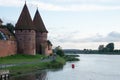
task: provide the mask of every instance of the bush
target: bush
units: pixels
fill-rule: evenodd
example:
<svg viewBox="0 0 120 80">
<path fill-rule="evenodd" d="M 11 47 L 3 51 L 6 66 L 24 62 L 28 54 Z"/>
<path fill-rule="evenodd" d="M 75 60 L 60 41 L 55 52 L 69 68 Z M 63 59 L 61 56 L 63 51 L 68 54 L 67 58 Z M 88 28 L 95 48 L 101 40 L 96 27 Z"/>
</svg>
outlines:
<svg viewBox="0 0 120 80">
<path fill-rule="evenodd" d="M 56 51 L 56 54 L 62 57 L 64 56 L 64 54 L 63 50 L 59 49 Z"/>
<path fill-rule="evenodd" d="M 79 61 L 79 57 L 78 59 L 74 54 L 74 56 L 70 55 L 68 55 L 64 56 L 65 60 L 68 61 Z"/>
</svg>

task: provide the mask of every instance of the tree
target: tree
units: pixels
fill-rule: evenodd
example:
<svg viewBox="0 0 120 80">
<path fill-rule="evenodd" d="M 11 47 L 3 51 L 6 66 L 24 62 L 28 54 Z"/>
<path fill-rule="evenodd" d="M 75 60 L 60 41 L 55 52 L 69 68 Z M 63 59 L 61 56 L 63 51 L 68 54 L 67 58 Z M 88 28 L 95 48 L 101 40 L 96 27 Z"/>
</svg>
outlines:
<svg viewBox="0 0 120 80">
<path fill-rule="evenodd" d="M 99 51 L 102 52 L 113 52 L 114 50 L 114 43 L 108 43 L 104 48 L 104 45 L 100 45 L 98 48 Z"/>
<path fill-rule="evenodd" d="M 64 56 L 64 52 L 60 46 L 56 47 L 55 50 L 56 54 L 62 57 Z"/>
<path fill-rule="evenodd" d="M 14 25 L 10 23 L 8 23 L 4 26 L 14 35 Z"/>
<path fill-rule="evenodd" d="M 106 45 L 107 51 L 112 52 L 114 51 L 114 43 L 108 43 L 110 44 Z"/>
<path fill-rule="evenodd" d="M 56 54 L 62 57 L 64 56 L 64 54 L 63 50 L 58 50 L 57 49 Z"/>
<path fill-rule="evenodd" d="M 99 45 L 98 49 L 99 51 L 103 51 L 104 49 L 104 45 Z"/>
</svg>

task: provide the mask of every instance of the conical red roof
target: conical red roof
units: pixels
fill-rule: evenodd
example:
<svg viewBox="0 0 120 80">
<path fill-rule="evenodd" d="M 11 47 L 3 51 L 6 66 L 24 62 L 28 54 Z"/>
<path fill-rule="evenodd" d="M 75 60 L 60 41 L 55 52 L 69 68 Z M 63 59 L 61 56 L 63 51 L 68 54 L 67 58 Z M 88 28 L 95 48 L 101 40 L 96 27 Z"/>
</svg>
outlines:
<svg viewBox="0 0 120 80">
<path fill-rule="evenodd" d="M 28 9 L 26 3 L 25 4 L 22 11 L 20 16 L 16 24 L 15 29 L 24 29 L 22 30 L 31 29 L 35 29 L 33 25 L 33 23 Z"/>
<path fill-rule="evenodd" d="M 38 10 L 37 8 L 37 10 L 34 17 L 33 22 L 34 25 L 37 31 L 41 32 L 45 32 L 48 33 L 47 29 L 46 29 L 42 19 Z"/>
</svg>

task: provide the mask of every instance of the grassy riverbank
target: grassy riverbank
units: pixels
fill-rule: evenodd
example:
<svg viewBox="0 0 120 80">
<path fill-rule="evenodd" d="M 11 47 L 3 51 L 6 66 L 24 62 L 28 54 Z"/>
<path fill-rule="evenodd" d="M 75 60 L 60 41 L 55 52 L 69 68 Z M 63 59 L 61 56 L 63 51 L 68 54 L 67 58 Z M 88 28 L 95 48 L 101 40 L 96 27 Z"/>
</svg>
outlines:
<svg viewBox="0 0 120 80">
<path fill-rule="evenodd" d="M 47 60 L 47 57 L 42 55 L 37 55 L 33 56 L 29 55 L 16 55 L 12 56 L 7 56 L 9 57 L 0 58 L 0 62 L 1 66 L 3 64 L 19 64 L 19 63 L 23 65 L 9 67 L 3 68 L 0 69 L 6 69 L 10 70 L 11 75 L 13 76 L 26 73 L 38 70 L 46 69 L 55 68 L 62 68 L 65 63 L 66 62 L 64 58 L 57 56 L 56 59 L 57 60 L 47 61 L 42 60 L 45 59 Z"/>
<path fill-rule="evenodd" d="M 77 59 L 78 56 L 74 55 L 65 55 L 64 57 L 56 56 L 55 61 L 50 55 L 49 57 L 42 55 L 37 55 L 39 54 L 35 55 L 26 55 L 18 54 L 16 55 L 10 56 L 2 58 L 0 58 L 0 64 L 1 66 L 3 65 L 7 66 L 5 65 L 8 65 L 7 67 L 0 67 L 1 70 L 5 69 L 9 70 L 11 75 L 14 76 L 27 73 L 39 70 L 48 69 L 62 68 L 66 62 L 67 61 L 79 61 L 78 57 Z M 15 65 L 16 66 L 10 66 L 9 68 L 9 65 Z"/>
<path fill-rule="evenodd" d="M 39 61 L 43 58 L 44 58 L 46 57 L 42 55 L 38 55 L 38 54 L 34 56 L 35 55 L 27 55 L 17 54 L 15 55 L 9 56 L 0 58 L 0 64 L 12 64 L 24 62 L 34 62 Z"/>
</svg>

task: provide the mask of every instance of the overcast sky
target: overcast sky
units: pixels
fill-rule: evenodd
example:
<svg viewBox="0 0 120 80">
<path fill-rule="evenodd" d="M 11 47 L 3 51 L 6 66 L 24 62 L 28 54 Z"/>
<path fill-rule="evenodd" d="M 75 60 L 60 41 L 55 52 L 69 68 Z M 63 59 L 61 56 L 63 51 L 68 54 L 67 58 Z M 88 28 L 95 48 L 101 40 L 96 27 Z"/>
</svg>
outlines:
<svg viewBox="0 0 120 80">
<path fill-rule="evenodd" d="M 38 8 L 46 27 L 47 28 L 49 32 L 48 39 L 53 43 L 54 47 L 59 45 L 63 48 L 84 49 L 84 48 L 91 49 L 97 49 L 100 44 L 104 44 L 105 45 L 111 42 L 113 42 L 115 43 L 115 47 L 116 49 L 120 49 L 120 0 L 26 0 L 32 19 L 38 6 Z M 0 0 L 0 18 L 6 23 L 10 22 L 14 24 L 16 23 L 23 7 L 25 0 Z"/>
</svg>

